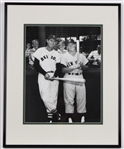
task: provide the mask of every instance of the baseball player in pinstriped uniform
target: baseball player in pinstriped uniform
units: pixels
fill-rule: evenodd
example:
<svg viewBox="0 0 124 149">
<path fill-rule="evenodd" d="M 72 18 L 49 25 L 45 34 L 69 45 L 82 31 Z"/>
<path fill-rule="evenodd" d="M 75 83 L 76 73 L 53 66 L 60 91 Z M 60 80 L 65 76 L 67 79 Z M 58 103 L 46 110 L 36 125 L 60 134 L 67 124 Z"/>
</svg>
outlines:
<svg viewBox="0 0 124 149">
<path fill-rule="evenodd" d="M 86 112 L 86 95 L 85 84 L 83 83 L 78 83 L 66 81 L 64 83 L 64 96 L 65 108 L 65 112 L 67 115 L 67 117 L 71 118 L 72 122 L 81 122 L 82 117 L 83 117 Z M 65 73 L 64 77 L 67 78 L 78 78 L 82 79 L 83 77 L 83 73 L 82 75 L 83 69 L 85 69 L 89 67 L 87 65 L 88 61 L 84 55 L 77 52 L 76 51 L 76 45 L 74 41 L 72 40 L 70 40 L 67 45 L 67 50 L 69 51 L 62 55 L 61 63 L 63 67 L 62 70 L 63 73 Z M 74 100 L 76 94 L 77 113 L 79 114 L 75 118 L 73 114 L 74 112 Z"/>
<path fill-rule="evenodd" d="M 60 56 L 58 52 L 54 50 L 54 49 L 56 38 L 54 35 L 49 35 L 48 39 L 47 40 L 47 46 L 45 47 L 39 48 L 33 55 L 34 59 L 35 57 L 34 68 L 39 72 L 38 77 L 38 82 L 40 95 L 45 105 L 47 113 L 48 113 L 48 122 L 52 122 L 53 115 L 56 119 L 56 121 L 61 121 L 61 116 L 57 111 L 57 106 L 58 88 L 59 82 L 55 80 L 51 79 L 58 76 L 60 72 Z"/>
</svg>

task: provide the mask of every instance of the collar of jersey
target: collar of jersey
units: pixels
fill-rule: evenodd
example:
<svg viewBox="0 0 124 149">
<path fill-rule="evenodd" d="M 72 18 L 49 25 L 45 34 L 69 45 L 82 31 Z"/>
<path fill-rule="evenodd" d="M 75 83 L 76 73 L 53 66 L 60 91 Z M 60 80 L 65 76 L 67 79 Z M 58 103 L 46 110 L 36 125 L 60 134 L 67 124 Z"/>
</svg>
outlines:
<svg viewBox="0 0 124 149">
<path fill-rule="evenodd" d="M 45 51 L 46 49 L 47 53 L 52 53 L 56 51 L 54 49 L 50 51 L 47 50 L 45 46 Z"/>
<path fill-rule="evenodd" d="M 73 57 L 76 57 L 77 55 L 77 51 L 76 54 L 74 56 L 72 55 L 67 51 L 67 53 Z"/>
</svg>

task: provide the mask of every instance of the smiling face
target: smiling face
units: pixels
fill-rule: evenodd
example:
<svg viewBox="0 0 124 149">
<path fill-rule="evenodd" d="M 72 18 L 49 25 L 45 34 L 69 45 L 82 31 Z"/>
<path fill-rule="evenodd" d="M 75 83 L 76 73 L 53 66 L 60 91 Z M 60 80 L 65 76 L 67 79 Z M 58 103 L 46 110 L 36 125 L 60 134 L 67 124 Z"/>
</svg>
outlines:
<svg viewBox="0 0 124 149">
<path fill-rule="evenodd" d="M 63 41 L 60 41 L 58 45 L 59 49 L 62 50 L 65 48 L 65 45 Z"/>
<path fill-rule="evenodd" d="M 67 48 L 69 52 L 73 52 L 76 51 L 76 44 L 74 43 L 68 43 Z"/>
<path fill-rule="evenodd" d="M 47 40 L 47 46 L 52 49 L 53 49 L 56 44 L 56 43 L 55 39 L 50 38 L 52 39 Z"/>
<path fill-rule="evenodd" d="M 32 47 L 37 50 L 39 48 L 39 44 L 38 40 L 33 40 L 32 43 Z"/>
</svg>

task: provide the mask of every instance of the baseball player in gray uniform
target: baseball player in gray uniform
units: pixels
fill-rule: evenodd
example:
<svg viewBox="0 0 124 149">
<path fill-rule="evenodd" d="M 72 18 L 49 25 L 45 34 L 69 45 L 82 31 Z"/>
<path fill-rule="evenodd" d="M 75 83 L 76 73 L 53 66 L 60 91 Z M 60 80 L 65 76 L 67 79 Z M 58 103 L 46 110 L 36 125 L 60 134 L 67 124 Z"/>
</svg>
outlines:
<svg viewBox="0 0 124 149">
<path fill-rule="evenodd" d="M 85 121 L 83 119 L 86 112 L 86 92 L 85 85 L 84 83 L 65 81 L 64 84 L 64 96 L 65 108 L 65 112 L 68 118 L 71 119 L 72 122 L 81 122 Z M 89 68 L 88 67 L 87 65 L 88 61 L 84 55 L 77 52 L 76 51 L 76 45 L 74 41 L 73 40 L 69 40 L 67 44 L 67 50 L 69 51 L 62 55 L 61 63 L 63 68 L 62 67 L 62 72 L 65 73 L 64 78 L 78 78 L 82 79 L 83 77 L 83 73 L 82 75 L 83 69 Z M 74 99 L 76 94 L 76 96 L 77 114 L 75 118 L 74 116 Z"/>
<path fill-rule="evenodd" d="M 48 122 L 52 123 L 53 117 L 56 118 L 56 121 L 61 121 L 61 116 L 57 111 L 57 106 L 58 88 L 59 83 L 57 80 L 53 80 L 53 78 L 58 76 L 60 72 L 60 54 L 56 51 L 54 49 L 55 44 L 56 40 L 56 37 L 53 35 L 49 35 L 47 41 L 47 46 L 45 47 L 39 48 L 33 55 L 33 56 L 35 59 L 34 64 L 34 68 L 39 72 L 38 76 L 38 80 L 39 90 L 41 98 L 43 101 L 45 105 L 47 113 L 48 113 Z"/>
</svg>

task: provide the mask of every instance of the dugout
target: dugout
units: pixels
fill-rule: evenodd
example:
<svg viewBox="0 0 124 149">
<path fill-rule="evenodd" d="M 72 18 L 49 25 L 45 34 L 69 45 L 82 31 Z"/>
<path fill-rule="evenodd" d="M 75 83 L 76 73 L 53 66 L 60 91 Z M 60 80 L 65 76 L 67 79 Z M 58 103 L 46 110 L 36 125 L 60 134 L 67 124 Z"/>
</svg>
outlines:
<svg viewBox="0 0 124 149">
<path fill-rule="evenodd" d="M 46 41 L 47 37 L 51 34 L 56 35 L 56 37 L 61 38 L 64 40 L 71 39 L 69 38 L 74 39 L 77 44 L 77 46 L 80 50 L 80 52 L 84 52 L 89 53 L 95 49 L 98 44 L 100 45 L 101 44 L 101 40 L 102 28 L 99 24 L 99 26 L 93 25 L 86 26 L 82 25 L 83 26 L 79 25 L 78 26 L 74 25 L 66 26 L 68 25 L 60 26 L 62 25 L 54 26 L 56 25 L 49 26 L 47 25 L 43 26 L 38 25 L 32 26 L 25 25 L 25 32 L 26 36 L 25 43 L 32 43 L 30 42 L 34 39 L 39 39 L 39 46 L 41 47 L 46 46 Z"/>
</svg>

